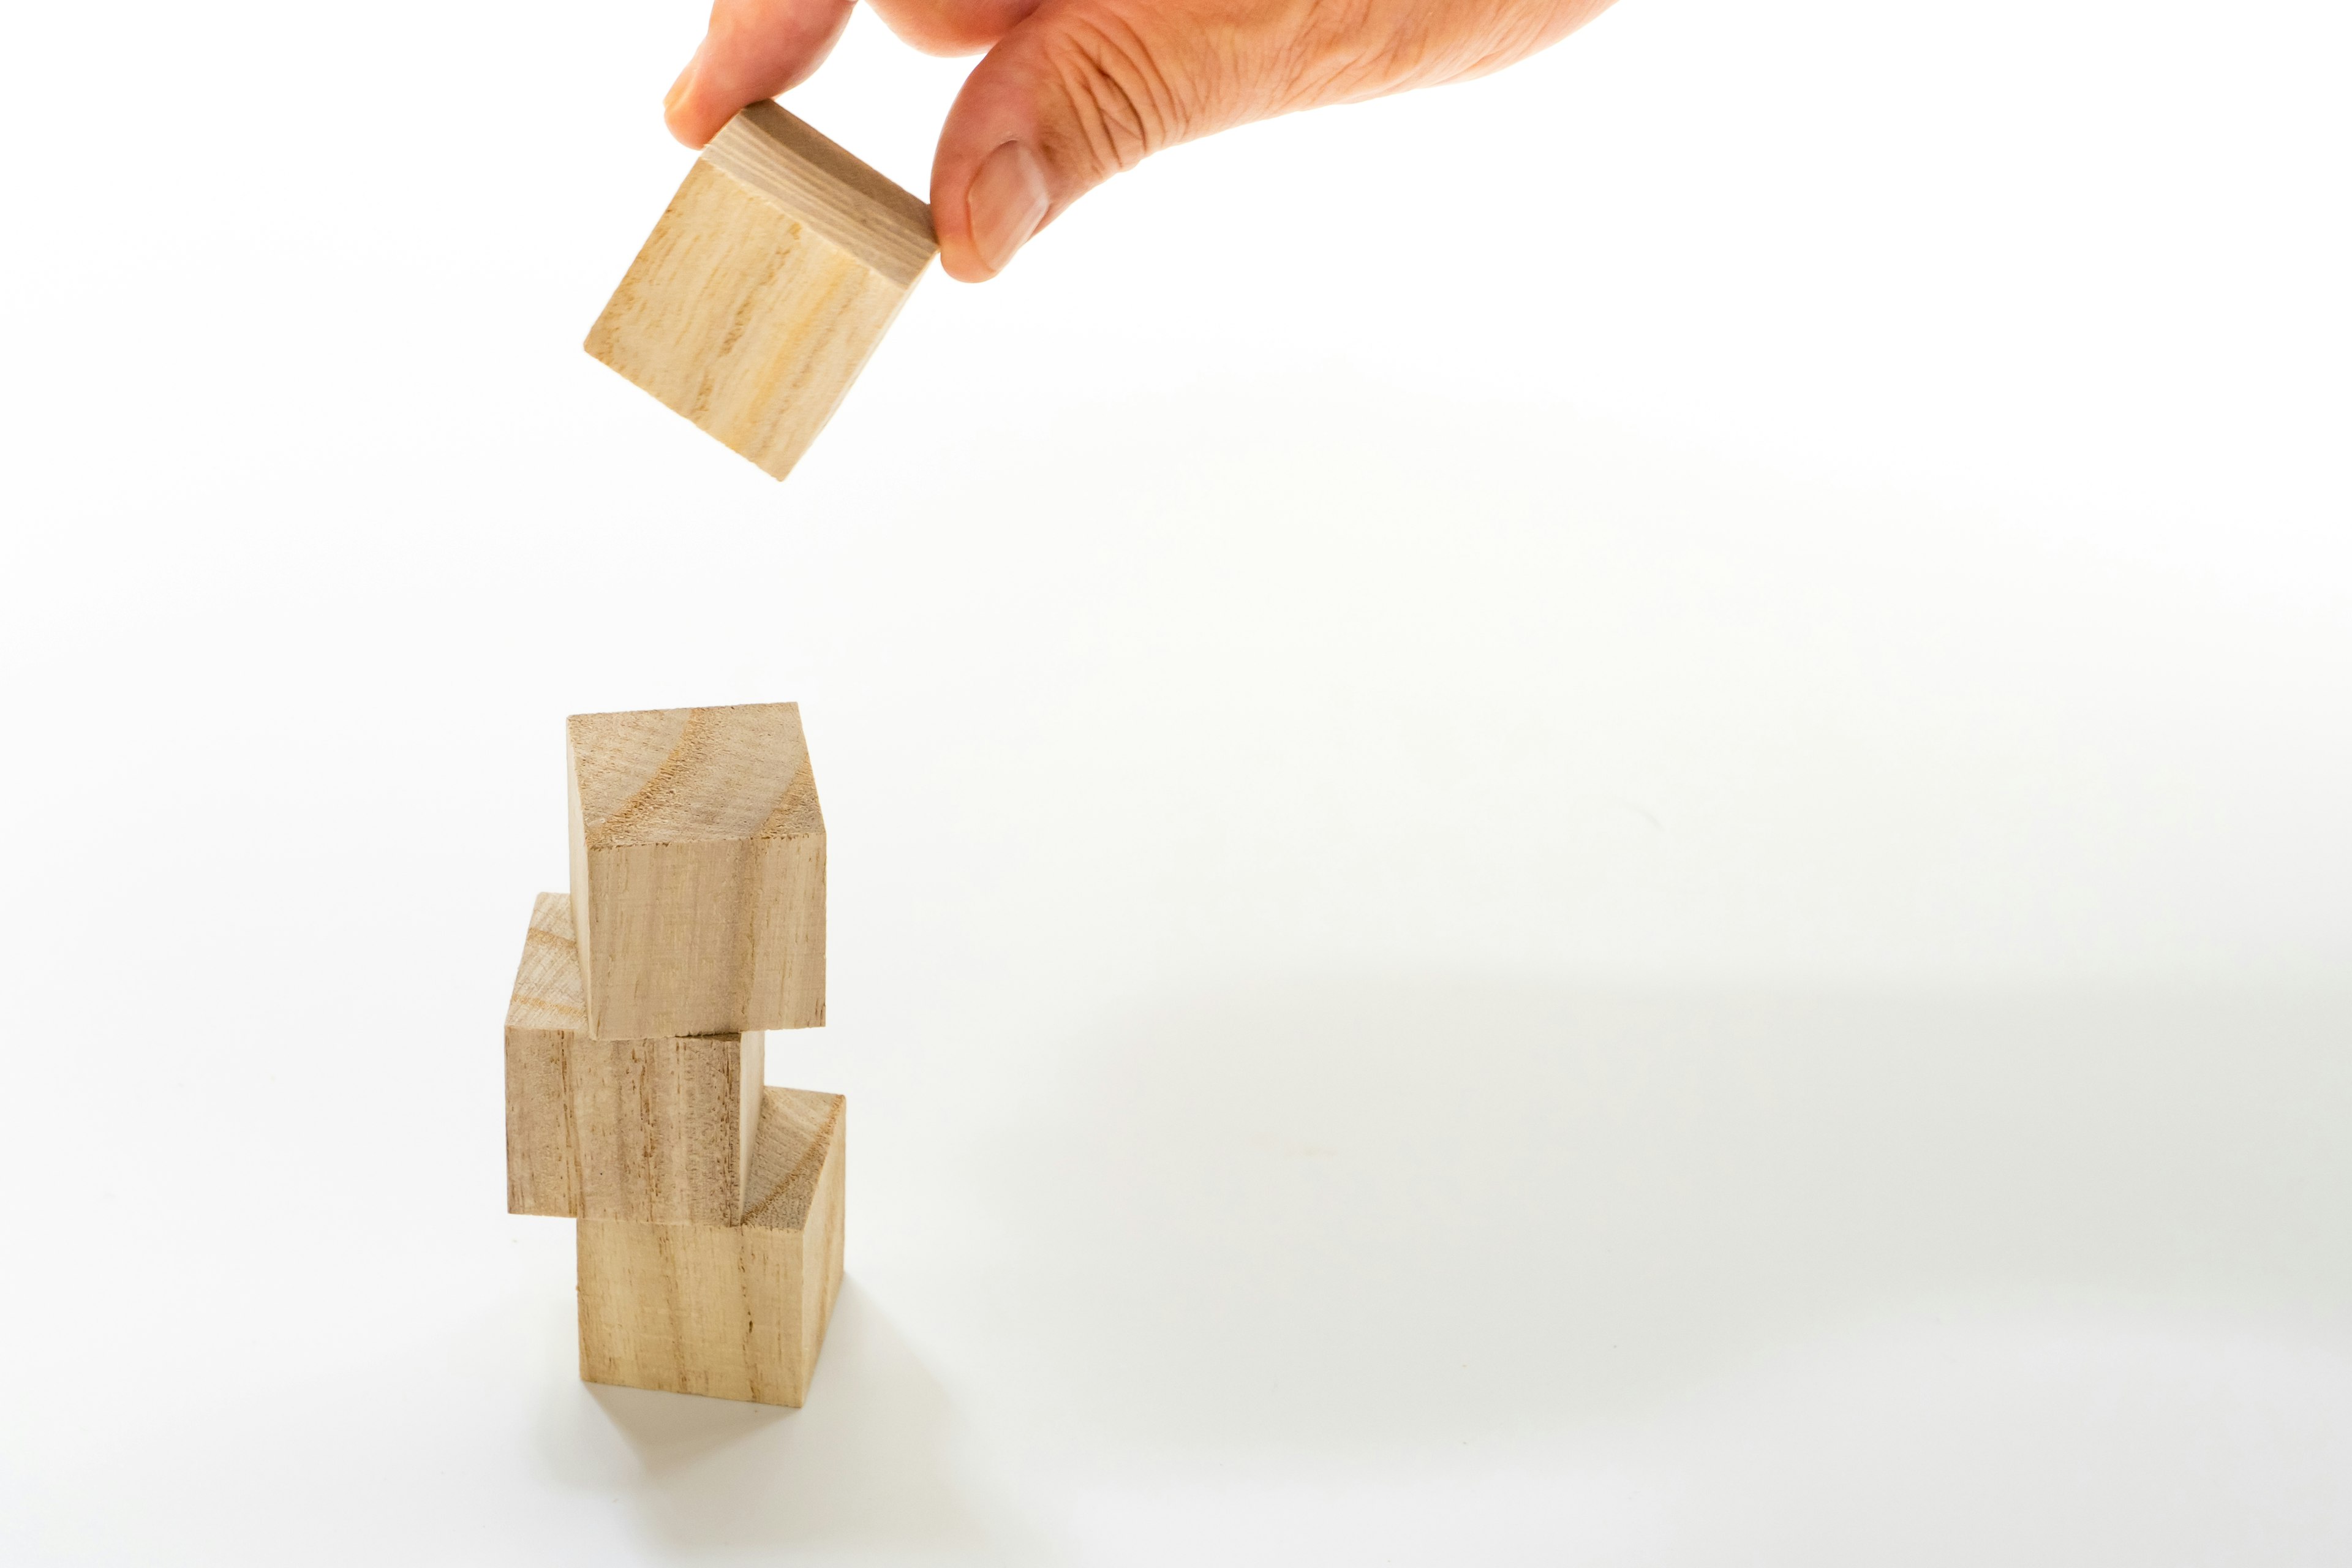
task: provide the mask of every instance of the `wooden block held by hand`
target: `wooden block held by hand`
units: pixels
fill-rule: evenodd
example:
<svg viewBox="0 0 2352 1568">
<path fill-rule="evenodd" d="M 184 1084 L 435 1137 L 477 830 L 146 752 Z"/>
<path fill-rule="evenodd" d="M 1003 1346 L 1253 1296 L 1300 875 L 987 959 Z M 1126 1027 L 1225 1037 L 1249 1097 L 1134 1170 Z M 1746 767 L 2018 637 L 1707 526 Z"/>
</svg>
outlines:
<svg viewBox="0 0 2352 1568">
<path fill-rule="evenodd" d="M 701 1035 L 821 1026 L 824 1020 L 825 845 L 823 819 L 795 703 L 577 715 L 569 720 L 572 884 L 588 1033 L 599 1039 Z"/>
<path fill-rule="evenodd" d="M 775 104 L 765 100 L 744 109 L 705 149 L 588 336 L 587 352 L 778 479 L 784 478 L 830 417 L 937 249 L 928 206 Z"/>
<path fill-rule="evenodd" d="M 583 1219 L 577 1237 L 582 1378 L 590 1382 L 794 1406 L 803 1405 L 838 1291 L 843 1261 L 845 1101 L 840 1097 L 771 1087 L 765 1092 L 752 1167 L 751 1205 L 739 1226 L 666 1226 Z"/>
<path fill-rule="evenodd" d="M 757 1032 L 705 1037 L 597 1040 L 588 1037 L 570 900 L 564 895 L 541 894 L 536 901 L 510 1006 L 506 1038 L 509 1212 L 645 1223 L 731 1225 L 740 1216 L 763 1088 L 764 1037 Z"/>
</svg>

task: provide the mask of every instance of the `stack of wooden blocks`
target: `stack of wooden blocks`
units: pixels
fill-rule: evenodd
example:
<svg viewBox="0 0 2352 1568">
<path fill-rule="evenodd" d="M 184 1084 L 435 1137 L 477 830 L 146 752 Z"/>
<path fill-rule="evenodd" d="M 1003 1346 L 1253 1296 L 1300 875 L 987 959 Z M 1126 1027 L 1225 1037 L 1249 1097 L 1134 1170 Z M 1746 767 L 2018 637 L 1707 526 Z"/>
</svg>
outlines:
<svg viewBox="0 0 2352 1568">
<path fill-rule="evenodd" d="M 582 1373 L 587 1381 L 798 1406 L 804 1400 L 842 1276 L 845 1100 L 764 1084 L 764 1032 L 824 1024 L 825 858 L 823 820 L 795 704 L 578 715 L 569 721 L 571 891 L 537 898 L 510 1005 L 505 1044 L 509 1212 L 576 1219 Z M 587 338 L 588 352 L 780 479 L 830 417 L 937 249 L 925 205 L 771 101 L 745 108 L 704 150 Z"/>
<path fill-rule="evenodd" d="M 825 842 L 821 810 L 796 704 L 577 715 L 569 721 L 571 889 L 535 900 L 505 1031 L 509 1212 L 576 1219 L 581 1373 L 586 1381 L 796 1406 L 803 1403 L 843 1273 L 845 1100 L 840 1096 L 764 1085 L 764 1030 L 821 1026 L 824 1017 Z"/>
</svg>

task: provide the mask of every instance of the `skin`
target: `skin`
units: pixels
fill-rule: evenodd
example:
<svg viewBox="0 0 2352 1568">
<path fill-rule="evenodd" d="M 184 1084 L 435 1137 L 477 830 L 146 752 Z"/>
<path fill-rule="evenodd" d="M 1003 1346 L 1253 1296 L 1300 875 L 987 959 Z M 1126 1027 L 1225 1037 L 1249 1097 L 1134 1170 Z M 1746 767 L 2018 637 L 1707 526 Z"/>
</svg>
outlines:
<svg viewBox="0 0 2352 1568">
<path fill-rule="evenodd" d="M 1611 0 L 872 0 L 878 14 L 903 40 L 934 55 L 984 53 L 952 105 L 936 153 L 930 198 L 944 270 L 962 281 L 982 281 L 1002 271 L 1020 247 L 1089 189 L 1167 146 L 1255 121 L 1321 105 L 1355 101 L 1497 71 L 1551 45 L 1605 8 Z M 823 62 L 845 26 L 854 0 L 716 0 L 708 35 L 664 101 L 668 127 L 688 146 L 701 148 L 743 105 L 781 93 L 806 79 Z"/>
</svg>

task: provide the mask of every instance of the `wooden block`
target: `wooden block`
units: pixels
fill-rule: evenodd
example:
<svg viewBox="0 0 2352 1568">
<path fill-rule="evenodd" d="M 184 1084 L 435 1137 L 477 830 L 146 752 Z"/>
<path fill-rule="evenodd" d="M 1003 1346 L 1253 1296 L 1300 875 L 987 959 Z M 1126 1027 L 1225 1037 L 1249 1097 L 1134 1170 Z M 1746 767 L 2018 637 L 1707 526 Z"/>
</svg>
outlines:
<svg viewBox="0 0 2352 1568">
<path fill-rule="evenodd" d="M 572 1217 L 579 1213 L 577 1164 L 571 1115 L 569 1047 L 585 1023 L 568 899 L 543 893 L 536 899 L 511 997 L 506 1029 L 506 1110 L 509 1213 Z"/>
<path fill-rule="evenodd" d="M 822 815 L 796 705 L 784 703 L 572 716 L 569 722 L 572 885 L 589 1032 L 597 1038 L 688 1036 L 821 1026 L 824 1020 L 825 842 Z"/>
<path fill-rule="evenodd" d="M 506 1030 L 509 1212 L 645 1223 L 730 1225 L 740 1215 L 761 1100 L 765 1037 L 757 1032 L 704 1037 L 598 1040 L 587 1037 L 571 902 L 564 895 L 542 894 L 536 900 Z"/>
<path fill-rule="evenodd" d="M 928 206 L 770 100 L 747 107 L 706 147 L 585 341 L 587 352 L 778 479 L 784 478 L 834 412 L 937 249 Z"/>
<path fill-rule="evenodd" d="M 845 1100 L 841 1097 L 771 1087 L 765 1092 L 752 1170 L 752 1205 L 739 1226 L 669 1226 L 583 1219 L 577 1237 L 582 1377 L 584 1381 L 793 1406 L 804 1400 L 841 1280 L 844 1227 Z"/>
</svg>

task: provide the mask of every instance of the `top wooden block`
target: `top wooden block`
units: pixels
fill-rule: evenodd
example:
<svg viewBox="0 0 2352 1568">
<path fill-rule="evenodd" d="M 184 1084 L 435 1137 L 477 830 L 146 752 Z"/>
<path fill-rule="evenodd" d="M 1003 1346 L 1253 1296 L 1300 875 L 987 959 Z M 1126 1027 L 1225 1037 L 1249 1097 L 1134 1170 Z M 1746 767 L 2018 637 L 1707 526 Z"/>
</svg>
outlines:
<svg viewBox="0 0 2352 1568">
<path fill-rule="evenodd" d="M 820 1026 L 824 1021 L 825 846 L 823 818 L 796 703 L 577 715 L 569 720 L 572 890 L 589 1035 L 601 1039 L 709 1035 Z"/>
<path fill-rule="evenodd" d="M 787 474 L 829 418 L 937 248 L 926 205 L 773 102 L 746 107 L 705 149 L 585 341 L 586 351 L 779 479 Z"/>
</svg>

